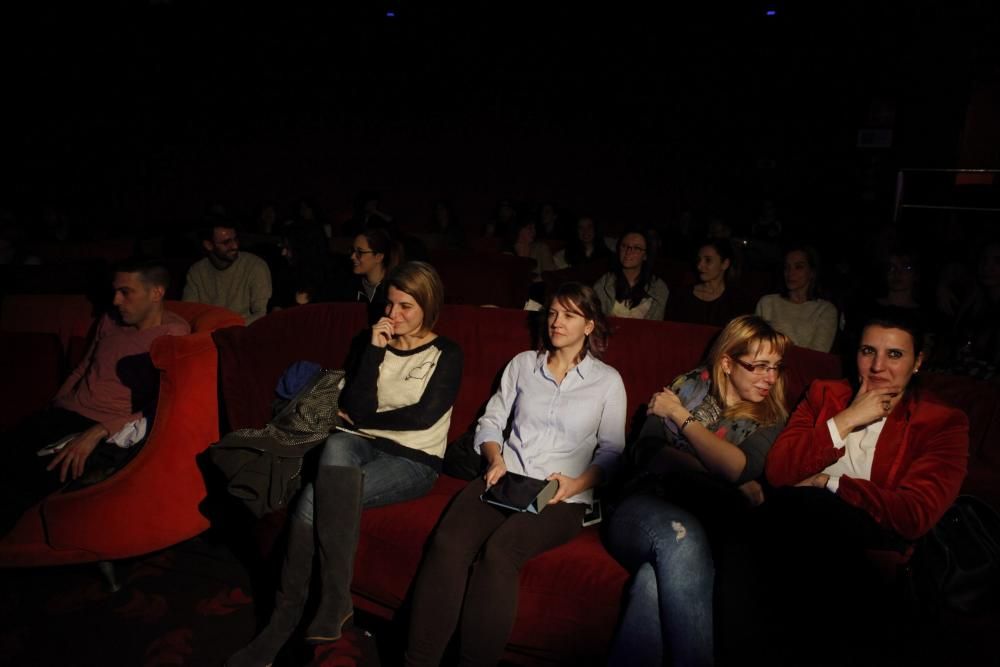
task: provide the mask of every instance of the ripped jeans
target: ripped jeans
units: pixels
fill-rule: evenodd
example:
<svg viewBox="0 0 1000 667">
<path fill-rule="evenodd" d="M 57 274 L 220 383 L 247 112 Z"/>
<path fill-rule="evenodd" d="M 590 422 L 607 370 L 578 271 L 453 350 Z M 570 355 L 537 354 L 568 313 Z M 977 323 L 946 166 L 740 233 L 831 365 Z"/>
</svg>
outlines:
<svg viewBox="0 0 1000 667">
<path fill-rule="evenodd" d="M 338 432 L 329 436 L 323 446 L 319 462 L 319 466 L 339 466 L 360 468 L 363 474 L 362 497 L 362 508 L 368 508 L 391 504 L 421 497 L 431 490 L 438 476 L 437 472 L 428 465 L 406 458 L 389 454 L 375 447 L 366 438 L 342 432 Z M 314 484 L 308 483 L 300 492 L 293 516 L 298 520 L 308 524 L 313 524 L 314 508 Z"/>
<path fill-rule="evenodd" d="M 706 531 L 692 514 L 656 496 L 636 494 L 623 501 L 611 518 L 605 537 L 608 550 L 633 576 L 622 621 L 613 643 L 609 665 L 658 666 L 664 664 L 664 653 L 669 652 L 671 664 L 684 667 L 714 664 L 713 601 L 714 565 Z"/>
</svg>

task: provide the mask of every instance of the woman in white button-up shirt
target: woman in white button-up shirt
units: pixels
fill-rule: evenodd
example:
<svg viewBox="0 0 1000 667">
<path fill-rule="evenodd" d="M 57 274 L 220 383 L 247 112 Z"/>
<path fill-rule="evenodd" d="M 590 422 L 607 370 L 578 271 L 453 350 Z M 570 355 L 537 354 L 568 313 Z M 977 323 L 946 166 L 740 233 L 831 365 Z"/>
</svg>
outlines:
<svg viewBox="0 0 1000 667">
<path fill-rule="evenodd" d="M 603 480 L 616 463 L 625 443 L 626 394 L 619 372 L 600 361 L 608 330 L 598 299 L 590 287 L 571 282 L 557 290 L 550 304 L 541 350 L 520 353 L 506 366 L 498 392 L 491 398 L 477 428 L 475 443 L 488 465 L 484 476 L 474 480 L 457 496 L 433 536 L 430 550 L 416 581 L 406 665 L 438 665 L 453 632 L 458 628 L 463 664 L 495 665 L 500 659 L 515 619 L 520 568 L 529 558 L 569 541 L 581 530 L 584 513 L 591 500 L 591 489 Z M 509 471 L 536 478 L 558 480 L 559 488 L 550 503 L 538 514 L 512 512 L 481 501 L 479 497 Z M 514 416 L 510 435 L 505 441 L 502 434 L 510 414 Z"/>
</svg>

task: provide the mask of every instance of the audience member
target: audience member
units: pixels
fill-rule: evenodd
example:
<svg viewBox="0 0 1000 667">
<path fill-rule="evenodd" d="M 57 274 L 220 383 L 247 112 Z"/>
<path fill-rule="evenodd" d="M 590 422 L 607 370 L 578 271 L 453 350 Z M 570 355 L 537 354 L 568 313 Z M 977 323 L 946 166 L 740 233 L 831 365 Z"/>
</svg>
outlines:
<svg viewBox="0 0 1000 667">
<path fill-rule="evenodd" d="M 735 254 L 729 241 L 724 239 L 709 239 L 699 247 L 697 259 L 698 282 L 691 288 L 676 291 L 667 308 L 666 319 L 674 321 L 696 323 L 722 327 L 737 316 L 752 312 L 755 307 L 735 283 Z"/>
<path fill-rule="evenodd" d="M 952 327 L 946 334 L 934 363 L 935 368 L 949 372 L 987 379 L 997 378 L 1000 370 L 1000 240 L 991 240 L 982 245 L 977 262 L 975 287 L 958 311 Z"/>
<path fill-rule="evenodd" d="M 450 201 L 440 200 L 434 203 L 428 231 L 438 237 L 445 248 L 456 250 L 465 248 L 467 244 L 464 230 L 457 219 Z"/>
<path fill-rule="evenodd" d="M 555 265 L 548 244 L 536 238 L 536 224 L 528 219 L 519 219 L 509 229 L 508 244 L 506 250 L 518 256 L 533 259 L 536 263 L 533 273 L 533 277 L 536 282 L 541 280 L 541 272 L 555 270 Z"/>
<path fill-rule="evenodd" d="M 279 233 L 279 227 L 277 207 L 274 203 L 268 202 L 260 206 L 254 221 L 255 225 L 255 231 L 260 234 L 269 235 Z"/>
<path fill-rule="evenodd" d="M 337 280 L 325 235 L 318 226 L 295 223 L 282 230 L 281 254 L 285 261 L 281 268 L 275 271 L 274 292 L 271 302 L 272 309 L 334 300 L 337 295 Z"/>
<path fill-rule="evenodd" d="M 395 231 L 393 216 L 381 210 L 381 196 L 378 192 L 370 191 L 361 191 L 355 199 L 353 216 L 345 225 L 344 231 L 346 236 L 355 236 L 374 229 L 386 229 L 391 233 Z"/>
<path fill-rule="evenodd" d="M 956 498 L 966 473 L 969 440 L 967 416 L 924 393 L 917 379 L 924 357 L 924 332 L 921 316 L 912 310 L 886 307 L 864 321 L 856 357 L 857 381 L 814 381 L 773 447 L 766 461 L 767 480 L 774 488 L 747 529 L 756 568 L 750 601 L 762 609 L 745 611 L 743 627 L 761 630 L 752 640 L 778 654 L 761 658 L 777 664 L 801 664 L 804 654 L 820 652 L 826 664 L 854 663 L 884 635 L 887 620 L 880 577 L 865 552 L 870 549 L 905 552 L 912 543 L 930 530 Z"/>
<path fill-rule="evenodd" d="M 818 298 L 817 293 L 820 272 L 819 255 L 814 248 L 807 246 L 794 246 L 785 253 L 784 270 L 784 290 L 778 294 L 770 294 L 761 298 L 756 307 L 756 314 L 766 320 L 777 329 L 789 337 L 796 345 L 823 352 L 830 352 L 837 333 L 838 319 L 836 307 L 828 301 Z"/>
<path fill-rule="evenodd" d="M 272 291 L 270 270 L 265 262 L 254 254 L 240 252 L 237 231 L 232 223 L 216 218 L 202 230 L 201 236 L 203 248 L 207 256 L 192 265 L 188 272 L 182 300 L 221 306 L 241 315 L 248 325 L 265 315 Z"/>
<path fill-rule="evenodd" d="M 387 310 L 371 329 L 371 339 L 356 369 L 349 369 L 348 382 L 340 396 L 341 417 L 359 433 L 335 432 L 322 446 L 315 481 L 302 489 L 291 516 L 287 549 L 270 624 L 247 646 L 228 659 L 227 667 L 257 667 L 271 664 L 298 625 L 309 596 L 314 557 L 318 555 L 319 605 L 306 631 L 306 641 L 315 645 L 338 640 L 354 612 L 350 589 L 362 509 L 396 503 L 422 496 L 432 489 L 442 465 L 454 400 L 458 395 L 463 363 L 462 350 L 452 341 L 433 332 L 443 301 L 443 286 L 435 270 L 428 263 L 412 262 L 399 265 L 388 277 Z"/>
<path fill-rule="evenodd" d="M 400 248 L 385 229 L 373 228 L 355 237 L 350 259 L 354 278 L 342 295 L 341 300 L 362 302 L 368 304 L 368 320 L 372 325 L 384 315 L 387 302 L 385 276 L 402 260 Z"/>
<path fill-rule="evenodd" d="M 6 461 L 0 482 L 0 536 L 9 532 L 23 512 L 70 480 L 105 476 L 129 460 L 150 426 L 145 419 L 154 407 L 158 388 L 158 375 L 148 355 L 152 341 L 163 335 L 184 335 L 190 332 L 189 324 L 178 315 L 164 309 L 163 297 L 169 286 L 169 274 L 163 266 L 152 262 L 128 261 L 117 266 L 112 283 L 114 291 L 113 311 L 101 317 L 93 341 L 82 362 L 65 381 L 46 410 L 27 419 L 6 437 Z M 63 442 L 61 449 L 50 452 L 51 458 L 37 455 L 40 448 Z"/>
<path fill-rule="evenodd" d="M 570 236 L 561 216 L 559 210 L 553 202 L 544 202 L 539 207 L 538 220 L 536 232 L 539 239 L 550 240 L 567 241 Z"/>
<path fill-rule="evenodd" d="M 438 525 L 414 585 L 413 604 L 405 664 L 438 666 L 452 635 L 458 628 L 460 664 L 497 665 L 515 621 L 520 568 L 532 557 L 569 541 L 581 531 L 585 510 L 592 501 L 592 490 L 615 468 L 625 440 L 626 394 L 619 373 L 599 360 L 609 330 L 593 290 L 578 283 L 566 283 L 555 292 L 548 309 L 548 320 L 539 350 L 520 353 L 505 368 L 498 392 L 491 398 L 477 426 L 475 444 L 488 465 L 484 476 L 470 482 L 451 504 Z M 509 472 L 539 479 L 557 480 L 559 490 L 538 514 L 509 511 L 479 500 L 484 492 Z M 503 437 L 510 417 L 514 422 L 508 438 Z"/>
<path fill-rule="evenodd" d="M 487 238 L 498 238 L 503 239 L 508 237 L 509 231 L 514 225 L 518 215 L 514 206 L 510 200 L 506 199 L 502 199 L 497 205 L 494 216 L 484 227 L 483 236 Z"/>
<path fill-rule="evenodd" d="M 565 248 L 555 253 L 553 260 L 557 269 L 561 269 L 601 261 L 610 261 L 613 255 L 604 238 L 603 231 L 592 216 L 585 215 L 578 218 L 575 235 L 568 241 Z"/>
<path fill-rule="evenodd" d="M 604 275 L 595 283 L 594 288 L 605 315 L 641 319 L 662 320 L 669 295 L 669 290 L 666 284 L 652 273 L 652 256 L 649 251 L 648 237 L 641 231 L 628 231 L 619 238 L 616 266 L 614 270 Z"/>
<path fill-rule="evenodd" d="M 908 249 L 897 248 L 890 251 L 885 268 L 885 293 L 876 299 L 877 303 L 882 306 L 895 306 L 915 309 L 920 308 L 920 298 L 918 292 L 921 272 L 919 258 L 916 252 Z"/>
<path fill-rule="evenodd" d="M 626 450 L 635 468 L 635 477 L 626 485 L 624 497 L 612 514 L 606 536 L 609 551 L 633 574 L 621 623 L 612 648 L 610 665 L 709 665 L 713 663 L 713 551 L 734 523 L 744 522 L 749 509 L 765 500 L 759 479 L 763 476 L 765 459 L 786 418 L 781 361 L 790 341 L 759 317 L 746 314 L 727 324 L 708 354 L 707 364 L 682 375 L 648 401 L 646 421 L 637 442 Z"/>
</svg>

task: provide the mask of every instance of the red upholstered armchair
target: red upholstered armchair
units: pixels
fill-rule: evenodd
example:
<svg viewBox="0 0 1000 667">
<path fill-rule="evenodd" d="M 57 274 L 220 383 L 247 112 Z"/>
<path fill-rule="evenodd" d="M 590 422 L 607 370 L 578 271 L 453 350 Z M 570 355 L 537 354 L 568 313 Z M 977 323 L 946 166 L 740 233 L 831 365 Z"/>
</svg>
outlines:
<svg viewBox="0 0 1000 667">
<path fill-rule="evenodd" d="M 157 414 L 147 442 L 133 460 L 122 470 L 103 482 L 76 491 L 53 494 L 24 514 L 12 532 L 0 541 L 0 566 L 14 567 L 107 561 L 149 553 L 193 537 L 208 528 L 208 521 L 197 509 L 207 492 L 194 456 L 219 439 L 216 393 L 216 355 L 210 332 L 219 328 L 243 325 L 242 317 L 222 308 L 196 303 L 168 302 L 165 307 L 190 321 L 193 333 L 186 336 L 165 336 L 154 341 L 151 351 L 153 363 L 161 372 Z"/>
</svg>

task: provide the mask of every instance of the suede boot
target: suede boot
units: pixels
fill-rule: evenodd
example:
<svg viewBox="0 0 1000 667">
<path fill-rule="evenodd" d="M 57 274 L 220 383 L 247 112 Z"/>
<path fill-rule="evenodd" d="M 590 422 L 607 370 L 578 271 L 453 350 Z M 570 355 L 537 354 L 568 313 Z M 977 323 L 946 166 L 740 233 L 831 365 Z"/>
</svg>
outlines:
<svg viewBox="0 0 1000 667">
<path fill-rule="evenodd" d="M 320 466 L 314 488 L 314 522 L 320 559 L 321 599 L 316 615 L 306 632 L 306 643 L 317 644 L 334 641 L 340 638 L 344 627 L 353 616 L 353 604 L 350 587 L 352 582 L 354 557 L 359 537 L 362 500 L 363 473 L 360 468 L 341 466 Z"/>
<path fill-rule="evenodd" d="M 280 583 L 275 599 L 275 607 L 268 624 L 256 638 L 226 661 L 226 667 L 266 667 L 272 664 L 279 651 L 293 634 L 301 618 L 308 596 L 315 549 L 315 537 L 313 525 L 292 519 L 289 531 L 288 545 L 282 569 Z"/>
</svg>

